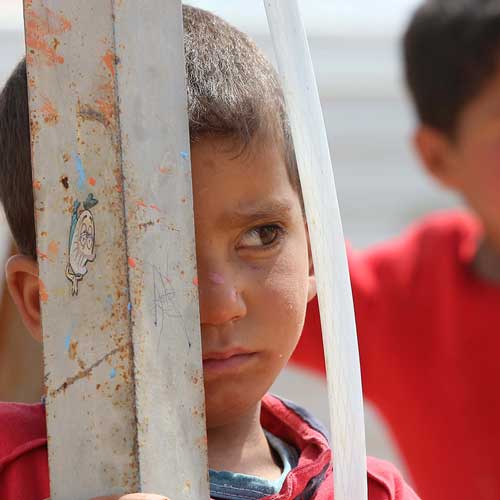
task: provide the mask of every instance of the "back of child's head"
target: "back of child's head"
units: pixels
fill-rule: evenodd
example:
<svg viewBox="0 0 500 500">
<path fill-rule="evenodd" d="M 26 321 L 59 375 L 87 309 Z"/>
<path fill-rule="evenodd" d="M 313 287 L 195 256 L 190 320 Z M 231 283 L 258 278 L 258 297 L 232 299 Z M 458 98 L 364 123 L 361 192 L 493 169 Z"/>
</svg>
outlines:
<svg viewBox="0 0 500 500">
<path fill-rule="evenodd" d="M 406 79 L 421 123 L 439 130 L 450 138 L 454 137 L 463 108 L 477 97 L 500 68 L 500 2 L 496 0 L 426 0 L 415 12 L 406 31 L 403 44 Z"/>
<path fill-rule="evenodd" d="M 299 190 L 299 182 L 294 153 L 285 111 L 283 97 L 275 70 L 249 37 L 213 14 L 188 6 L 183 6 L 187 83 L 189 128 L 192 144 L 205 137 L 221 137 L 233 139 L 237 154 L 242 154 L 253 139 L 274 141 L 282 146 L 291 182 L 295 189 Z M 31 163 L 26 65 L 24 59 L 18 65 L 7 82 L 0 96 L 0 198 L 3 204 L 8 222 L 20 253 L 36 258 L 36 245 Z"/>
</svg>

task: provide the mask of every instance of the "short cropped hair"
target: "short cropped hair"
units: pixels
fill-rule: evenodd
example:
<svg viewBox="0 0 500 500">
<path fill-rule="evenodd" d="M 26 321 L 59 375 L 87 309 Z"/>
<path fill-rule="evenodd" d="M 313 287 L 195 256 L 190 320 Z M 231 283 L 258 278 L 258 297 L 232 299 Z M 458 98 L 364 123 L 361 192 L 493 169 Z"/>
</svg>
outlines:
<svg viewBox="0 0 500 500">
<path fill-rule="evenodd" d="M 496 0 L 426 0 L 415 12 L 404 35 L 403 42 L 403 55 L 407 85 L 414 102 L 420 122 L 439 130 L 451 138 L 455 137 L 462 112 L 466 106 L 480 94 L 499 68 L 500 52 L 500 2 Z"/>
<path fill-rule="evenodd" d="M 184 30 L 190 139 L 192 144 L 205 137 L 225 137 L 233 139 L 240 155 L 253 139 L 273 141 L 282 149 L 290 181 L 300 197 L 300 184 L 294 151 L 281 88 L 274 68 L 249 37 L 220 18 L 206 11 L 183 5 Z M 36 258 L 36 244 L 31 162 L 26 63 L 24 58 L 14 70 L 0 95 L 0 198 L 3 204 L 7 219 L 20 253 Z"/>
</svg>

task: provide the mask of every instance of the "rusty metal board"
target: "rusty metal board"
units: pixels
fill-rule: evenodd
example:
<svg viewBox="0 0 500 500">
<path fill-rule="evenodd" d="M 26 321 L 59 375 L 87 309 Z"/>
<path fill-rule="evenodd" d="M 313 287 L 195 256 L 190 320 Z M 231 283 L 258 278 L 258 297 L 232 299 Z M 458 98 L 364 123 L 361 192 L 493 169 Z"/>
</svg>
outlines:
<svg viewBox="0 0 500 500">
<path fill-rule="evenodd" d="M 311 243 L 316 276 L 327 371 L 334 474 L 335 500 L 367 500 L 366 453 L 360 368 L 352 297 L 343 232 L 325 126 L 306 35 L 301 18 L 297 0 L 264 0 L 270 29 L 284 92 L 298 165 Z"/>
<path fill-rule="evenodd" d="M 92 496 L 137 491 L 153 491 L 175 499 L 208 499 L 206 440 L 191 182 L 183 44 L 181 0 L 24 0 L 37 244 L 44 343 L 46 403 L 52 500 L 86 500 Z"/>
</svg>

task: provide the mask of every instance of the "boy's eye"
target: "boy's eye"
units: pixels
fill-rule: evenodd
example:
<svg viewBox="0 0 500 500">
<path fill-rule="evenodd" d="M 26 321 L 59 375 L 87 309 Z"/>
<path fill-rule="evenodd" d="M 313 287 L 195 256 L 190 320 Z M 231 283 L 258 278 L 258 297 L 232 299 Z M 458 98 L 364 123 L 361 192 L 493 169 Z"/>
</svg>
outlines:
<svg viewBox="0 0 500 500">
<path fill-rule="evenodd" d="M 238 246 L 241 248 L 252 248 L 270 246 L 278 240 L 283 230 L 280 226 L 273 224 L 256 227 L 245 233 L 241 239 Z"/>
</svg>

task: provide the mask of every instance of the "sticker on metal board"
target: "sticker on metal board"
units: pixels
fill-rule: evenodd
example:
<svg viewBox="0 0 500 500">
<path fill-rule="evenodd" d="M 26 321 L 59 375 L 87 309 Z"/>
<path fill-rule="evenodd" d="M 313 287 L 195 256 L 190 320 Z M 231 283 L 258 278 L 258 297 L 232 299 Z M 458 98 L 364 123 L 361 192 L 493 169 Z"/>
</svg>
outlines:
<svg viewBox="0 0 500 500">
<path fill-rule="evenodd" d="M 72 284 L 72 296 L 78 295 L 78 282 L 81 281 L 87 272 L 87 263 L 94 261 L 96 257 L 95 248 L 95 224 L 93 215 L 91 209 L 99 202 L 91 192 L 83 203 L 83 210 L 79 200 L 74 201 L 69 237 L 68 261 L 65 274 Z"/>
</svg>

